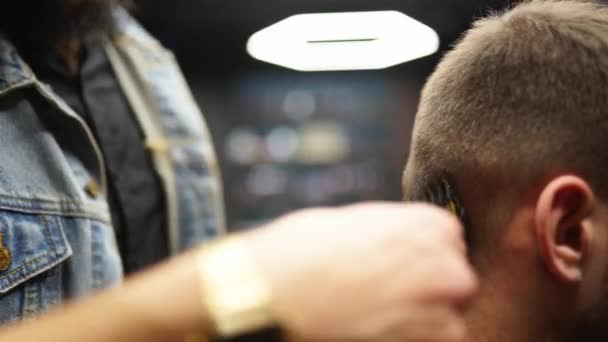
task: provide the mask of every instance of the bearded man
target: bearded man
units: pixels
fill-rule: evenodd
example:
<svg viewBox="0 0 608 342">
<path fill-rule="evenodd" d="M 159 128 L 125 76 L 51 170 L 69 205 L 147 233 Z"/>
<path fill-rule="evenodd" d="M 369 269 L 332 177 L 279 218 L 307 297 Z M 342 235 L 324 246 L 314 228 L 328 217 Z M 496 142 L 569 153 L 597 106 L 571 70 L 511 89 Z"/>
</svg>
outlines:
<svg viewBox="0 0 608 342">
<path fill-rule="evenodd" d="M 296 214 L 251 233 L 226 239 L 188 253 L 122 284 L 124 277 L 221 234 L 225 230 L 218 170 L 209 132 L 173 57 L 128 14 L 126 0 L 22 0 L 5 2 L 0 15 L 0 319 L 0 341 L 130 341 L 180 341 L 192 334 L 195 340 L 257 334 L 267 341 L 279 327 L 300 339 L 369 340 L 406 337 L 455 341 L 463 336 L 463 322 L 455 307 L 472 293 L 475 281 L 464 260 L 457 222 L 436 209 L 380 204 Z M 431 257 L 412 262 L 418 251 L 427 251 Z M 332 300 L 346 304 L 327 309 L 326 304 Z M 353 258 L 367 261 L 353 264 Z M 54 313 L 41 315 L 53 307 Z M 94 291 L 102 294 L 88 298 Z"/>
</svg>

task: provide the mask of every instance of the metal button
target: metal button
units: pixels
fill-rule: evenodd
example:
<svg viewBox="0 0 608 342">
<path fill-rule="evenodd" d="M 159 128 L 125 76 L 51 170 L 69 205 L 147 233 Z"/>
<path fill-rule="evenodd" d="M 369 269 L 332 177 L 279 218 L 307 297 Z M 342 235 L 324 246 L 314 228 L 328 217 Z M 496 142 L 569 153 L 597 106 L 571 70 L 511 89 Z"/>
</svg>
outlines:
<svg viewBox="0 0 608 342">
<path fill-rule="evenodd" d="M 85 187 L 85 192 L 86 190 L 87 194 L 93 198 L 97 198 L 99 195 L 100 191 L 98 183 L 93 179 L 91 178 L 87 183 Z"/>
<path fill-rule="evenodd" d="M 3 272 L 9 269 L 12 263 L 12 258 L 11 253 L 9 249 L 5 247 L 4 242 L 4 236 L 1 232 L 0 235 L 0 272 Z"/>
</svg>

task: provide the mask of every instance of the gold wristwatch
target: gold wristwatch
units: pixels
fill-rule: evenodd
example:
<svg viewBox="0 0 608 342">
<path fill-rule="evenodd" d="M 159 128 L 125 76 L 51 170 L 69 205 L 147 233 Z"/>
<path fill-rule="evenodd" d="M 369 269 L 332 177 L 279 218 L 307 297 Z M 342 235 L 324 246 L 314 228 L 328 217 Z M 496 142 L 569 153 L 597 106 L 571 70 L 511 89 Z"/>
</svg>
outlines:
<svg viewBox="0 0 608 342">
<path fill-rule="evenodd" d="M 210 316 L 215 332 L 211 339 L 229 341 L 268 341 L 279 340 L 277 319 L 272 311 L 272 293 L 270 285 L 258 270 L 247 250 L 242 244 L 238 237 L 230 237 L 209 244 L 201 248 L 198 255 L 198 266 L 201 280 L 203 304 Z"/>
</svg>

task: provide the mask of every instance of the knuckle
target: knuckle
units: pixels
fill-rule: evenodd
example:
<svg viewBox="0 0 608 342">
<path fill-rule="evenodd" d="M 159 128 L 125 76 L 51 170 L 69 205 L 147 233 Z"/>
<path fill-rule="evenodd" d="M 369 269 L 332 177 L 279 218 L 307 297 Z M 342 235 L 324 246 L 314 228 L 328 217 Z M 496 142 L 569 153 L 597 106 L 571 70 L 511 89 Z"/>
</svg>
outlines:
<svg viewBox="0 0 608 342">
<path fill-rule="evenodd" d="M 478 280 L 471 266 L 465 261 L 459 260 L 451 263 L 445 271 L 444 274 L 451 279 L 446 279 L 450 285 L 450 290 L 451 294 L 455 300 L 465 300 L 474 294 L 478 287 Z"/>
<path fill-rule="evenodd" d="M 459 220 L 454 216 L 446 212 L 442 212 L 441 218 L 438 218 L 440 221 L 436 223 L 446 237 L 451 238 L 457 237 L 460 238 L 463 230 L 462 226 Z"/>
<path fill-rule="evenodd" d="M 428 276 L 429 281 L 427 287 L 429 294 L 433 298 L 433 301 L 437 301 L 454 304 L 466 301 L 472 297 L 477 290 L 478 284 L 476 276 L 470 265 L 459 256 L 450 255 L 450 253 L 443 253 L 435 263 Z"/>
<path fill-rule="evenodd" d="M 461 233 L 463 228 L 459 220 L 453 215 L 439 207 L 426 204 L 416 204 L 411 207 L 410 215 L 419 218 L 420 222 L 429 229 L 440 235 L 448 237 L 459 236 Z"/>
</svg>

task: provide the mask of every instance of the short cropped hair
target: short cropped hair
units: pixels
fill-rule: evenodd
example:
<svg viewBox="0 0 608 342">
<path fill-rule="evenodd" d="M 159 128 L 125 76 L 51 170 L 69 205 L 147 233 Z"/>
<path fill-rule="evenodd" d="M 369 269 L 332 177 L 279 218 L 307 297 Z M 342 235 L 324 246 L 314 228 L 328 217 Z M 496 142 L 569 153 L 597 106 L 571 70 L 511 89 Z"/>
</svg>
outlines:
<svg viewBox="0 0 608 342">
<path fill-rule="evenodd" d="M 506 11 L 477 21 L 450 53 L 446 55 L 424 88 L 415 127 L 411 156 L 416 162 L 414 184 L 407 187 L 411 192 L 406 197 L 419 200 L 426 186 L 441 177 L 463 177 L 473 171 L 498 188 L 523 190 L 538 186 L 555 174 L 567 172 L 579 175 L 589 182 L 597 195 L 607 198 L 608 192 L 608 7 L 591 1 L 545 1 L 531 0 Z"/>
<path fill-rule="evenodd" d="M 553 172 L 572 171 L 585 177 L 597 190 L 606 196 L 608 189 L 608 8 L 595 2 L 567 1 L 529 1 L 506 12 L 477 21 L 455 48 L 445 56 L 423 90 L 415 129 L 413 153 L 418 163 L 419 172 L 426 174 L 423 179 L 442 173 L 461 173 L 480 168 L 487 170 L 488 177 L 508 177 L 503 181 L 524 185 L 537 181 Z"/>
</svg>

